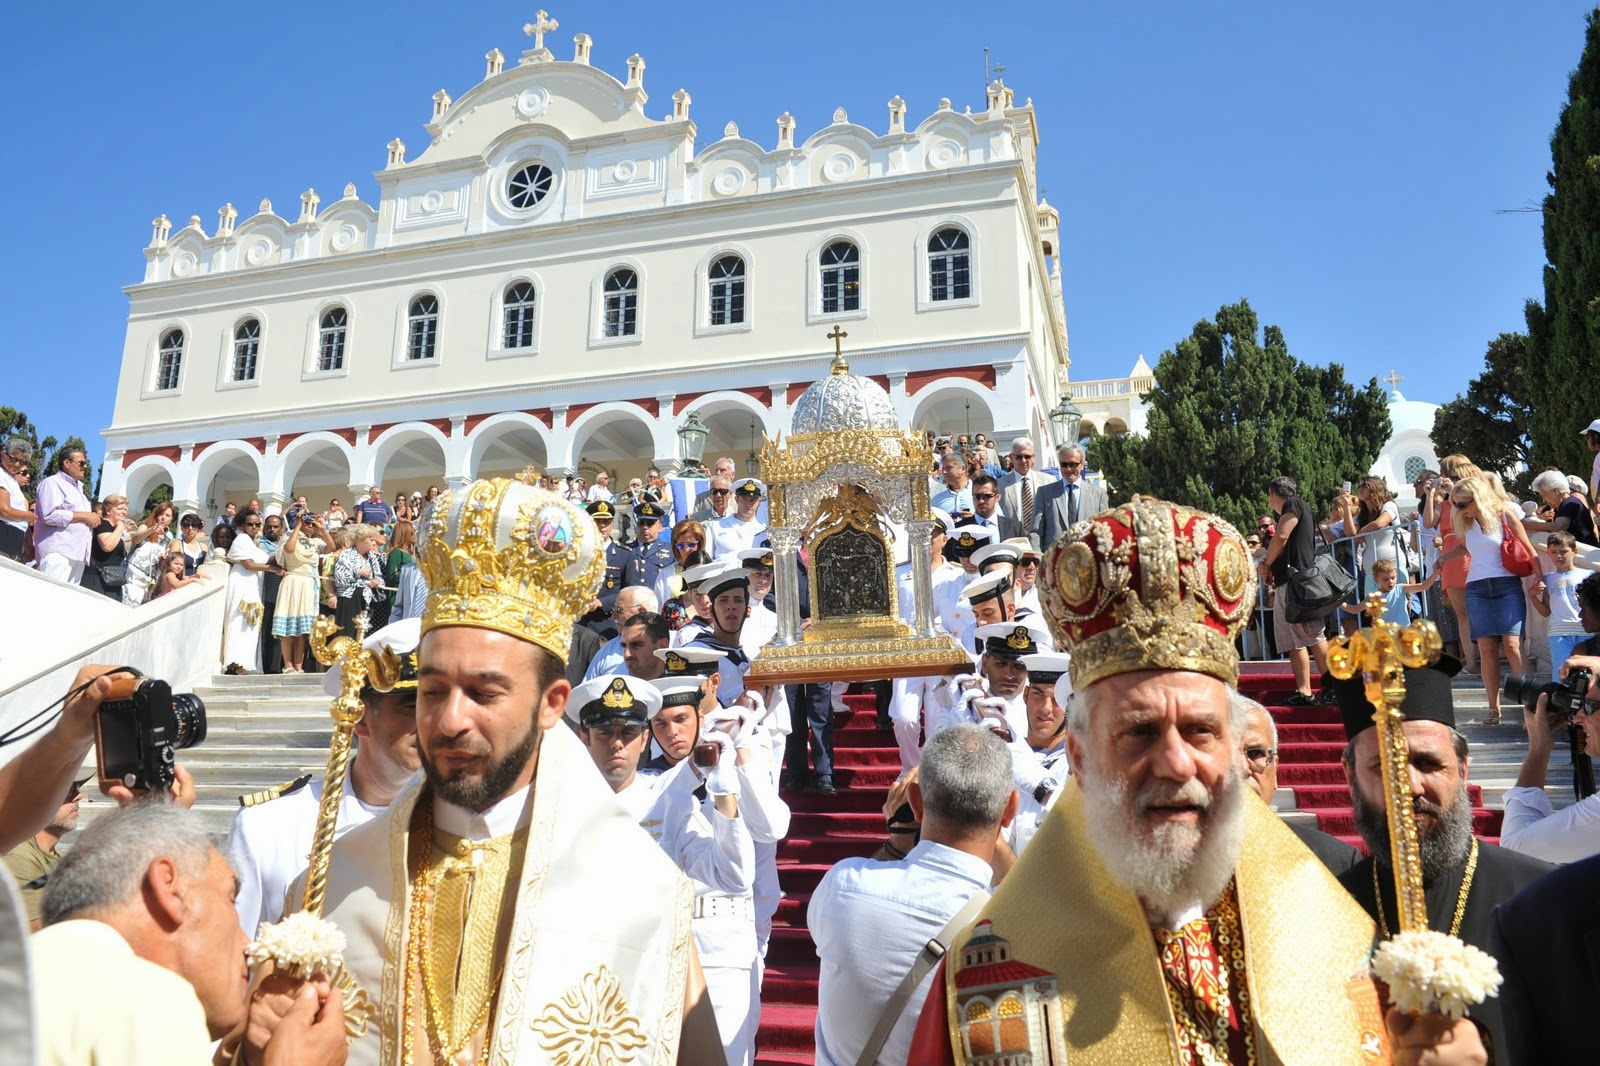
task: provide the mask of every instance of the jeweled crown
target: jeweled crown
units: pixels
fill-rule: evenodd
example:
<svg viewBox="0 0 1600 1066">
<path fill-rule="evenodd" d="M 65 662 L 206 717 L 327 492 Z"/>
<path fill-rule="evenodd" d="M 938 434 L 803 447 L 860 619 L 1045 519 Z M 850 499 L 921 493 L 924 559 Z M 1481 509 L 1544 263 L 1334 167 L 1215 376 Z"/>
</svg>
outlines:
<svg viewBox="0 0 1600 1066">
<path fill-rule="evenodd" d="M 1233 640 L 1247 621 L 1255 600 L 1254 569 L 1240 534 L 1219 517 L 1151 498 L 1142 498 L 1074 525 L 1046 550 L 1039 584 L 1042 611 L 1061 648 L 1070 651 L 1073 688 L 1080 691 L 1102 678 L 1136 670 L 1171 669 L 1205 673 L 1236 685 L 1239 661 Z"/>
<path fill-rule="evenodd" d="M 591 608 L 605 565 L 598 530 L 584 510 L 520 477 L 478 480 L 440 494 L 423 514 L 416 560 L 429 590 L 422 617 L 422 634 L 440 626 L 463 626 L 493 629 L 540 646 L 567 661 L 574 621 Z"/>
</svg>

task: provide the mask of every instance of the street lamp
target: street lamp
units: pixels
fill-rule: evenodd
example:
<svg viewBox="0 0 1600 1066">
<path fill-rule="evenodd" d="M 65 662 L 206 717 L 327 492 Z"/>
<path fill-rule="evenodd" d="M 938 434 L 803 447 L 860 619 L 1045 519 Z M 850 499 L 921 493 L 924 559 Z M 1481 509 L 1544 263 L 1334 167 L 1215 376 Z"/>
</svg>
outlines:
<svg viewBox="0 0 1600 1066">
<path fill-rule="evenodd" d="M 691 412 L 676 432 L 680 443 L 680 466 L 685 468 L 699 464 L 702 460 L 704 448 L 709 432 L 698 416 L 697 412 Z"/>
<path fill-rule="evenodd" d="M 761 462 L 755 447 L 756 422 L 753 418 L 750 424 L 750 445 L 746 460 L 747 475 L 758 478 L 761 472 Z"/>
<path fill-rule="evenodd" d="M 1058 404 L 1047 416 L 1056 426 L 1060 434 L 1061 445 L 1078 444 L 1083 412 L 1071 401 L 1068 395 L 1063 393 Z"/>
</svg>

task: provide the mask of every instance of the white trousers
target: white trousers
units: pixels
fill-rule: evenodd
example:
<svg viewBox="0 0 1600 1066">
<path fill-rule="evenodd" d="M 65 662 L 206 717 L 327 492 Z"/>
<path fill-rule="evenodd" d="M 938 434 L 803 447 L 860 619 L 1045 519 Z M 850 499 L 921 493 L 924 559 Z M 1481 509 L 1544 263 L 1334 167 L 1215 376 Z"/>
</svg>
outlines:
<svg viewBox="0 0 1600 1066">
<path fill-rule="evenodd" d="M 759 981 L 758 971 L 753 967 L 704 966 L 703 970 L 726 1060 L 728 1066 L 752 1066 L 754 1059 L 754 1046 L 760 1018 Z"/>
<path fill-rule="evenodd" d="M 56 580 L 73 585 L 79 584 L 86 564 L 81 561 L 73 561 L 62 555 L 52 553 L 42 556 L 38 561 L 37 566 L 41 573 Z"/>
</svg>

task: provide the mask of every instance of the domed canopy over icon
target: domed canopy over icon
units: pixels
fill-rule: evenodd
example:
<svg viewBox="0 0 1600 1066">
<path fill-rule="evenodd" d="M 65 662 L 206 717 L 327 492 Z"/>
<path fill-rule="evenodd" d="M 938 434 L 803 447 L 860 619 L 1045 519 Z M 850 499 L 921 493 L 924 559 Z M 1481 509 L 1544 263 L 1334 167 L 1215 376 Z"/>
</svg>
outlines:
<svg viewBox="0 0 1600 1066">
<path fill-rule="evenodd" d="M 835 341 L 836 351 L 829 374 L 811 385 L 794 404 L 791 433 L 798 435 L 857 429 L 894 431 L 899 429 L 899 419 L 886 391 L 871 379 L 851 374 L 840 343 L 848 334 L 836 327 L 828 338 Z"/>
</svg>

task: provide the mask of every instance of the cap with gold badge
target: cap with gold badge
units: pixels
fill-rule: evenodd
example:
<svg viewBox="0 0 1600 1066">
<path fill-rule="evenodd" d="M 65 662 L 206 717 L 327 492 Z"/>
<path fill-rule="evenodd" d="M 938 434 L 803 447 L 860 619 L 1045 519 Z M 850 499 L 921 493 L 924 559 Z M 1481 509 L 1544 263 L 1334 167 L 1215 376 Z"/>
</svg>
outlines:
<svg viewBox="0 0 1600 1066">
<path fill-rule="evenodd" d="M 719 664 L 724 657 L 721 653 L 711 649 L 700 647 L 658 648 L 652 653 L 665 664 L 665 676 L 670 677 L 680 677 L 685 676 L 706 677 L 719 672 Z"/>
<path fill-rule="evenodd" d="M 595 522 L 614 521 L 616 517 L 614 506 L 609 500 L 595 500 L 586 505 L 585 510 Z"/>
<path fill-rule="evenodd" d="M 603 674 L 584 682 L 573 689 L 567 705 L 567 714 L 587 730 L 609 725 L 624 725 L 645 726 L 661 705 L 661 695 L 650 682 L 620 674 Z"/>
<path fill-rule="evenodd" d="M 1037 616 L 1030 616 L 1009 622 L 995 623 L 976 627 L 973 632 L 974 637 L 982 642 L 983 654 L 995 657 L 1014 660 L 1053 649 L 1051 636 Z"/>
</svg>

